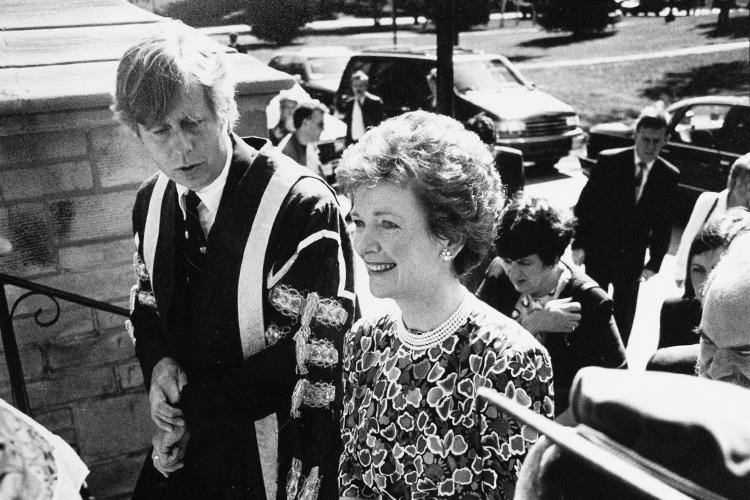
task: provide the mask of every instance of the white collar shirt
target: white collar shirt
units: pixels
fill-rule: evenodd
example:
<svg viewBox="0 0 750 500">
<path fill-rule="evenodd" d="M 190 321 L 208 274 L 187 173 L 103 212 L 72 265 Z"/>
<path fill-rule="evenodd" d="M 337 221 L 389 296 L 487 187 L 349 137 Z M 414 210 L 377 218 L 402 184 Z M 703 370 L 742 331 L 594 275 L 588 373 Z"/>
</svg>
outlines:
<svg viewBox="0 0 750 500">
<path fill-rule="evenodd" d="M 227 156 L 224 167 L 218 177 L 208 185 L 196 192 L 201 202 L 198 208 L 200 222 L 206 236 L 208 235 L 214 223 L 228 175 L 230 165 L 233 151 L 232 143 L 229 135 L 226 135 Z M 185 196 L 189 189 L 179 184 L 176 184 L 177 193 L 180 207 L 184 218 L 186 214 L 185 209 Z"/>
<path fill-rule="evenodd" d="M 365 129 L 363 113 L 359 98 L 355 97 L 353 102 L 351 124 L 351 138 L 356 141 L 360 139 L 365 133 Z"/>
</svg>

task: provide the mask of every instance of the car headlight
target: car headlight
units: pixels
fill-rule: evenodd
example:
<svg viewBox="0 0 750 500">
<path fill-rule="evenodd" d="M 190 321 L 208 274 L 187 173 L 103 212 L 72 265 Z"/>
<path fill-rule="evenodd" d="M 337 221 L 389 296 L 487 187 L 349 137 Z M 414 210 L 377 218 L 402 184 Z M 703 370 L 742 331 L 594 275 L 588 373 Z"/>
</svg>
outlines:
<svg viewBox="0 0 750 500">
<path fill-rule="evenodd" d="M 566 116 L 566 125 L 569 127 L 578 127 L 580 123 L 579 116 L 577 115 Z"/>
<path fill-rule="evenodd" d="M 526 128 L 526 123 L 522 120 L 500 120 L 497 125 L 497 131 L 504 134 L 517 133 L 523 132 Z"/>
</svg>

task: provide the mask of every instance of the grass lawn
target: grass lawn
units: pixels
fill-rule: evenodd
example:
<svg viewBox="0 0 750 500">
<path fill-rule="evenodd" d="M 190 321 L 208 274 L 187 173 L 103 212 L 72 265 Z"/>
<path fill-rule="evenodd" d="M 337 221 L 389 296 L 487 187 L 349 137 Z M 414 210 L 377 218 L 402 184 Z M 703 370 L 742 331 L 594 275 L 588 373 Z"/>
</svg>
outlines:
<svg viewBox="0 0 750 500">
<path fill-rule="evenodd" d="M 735 51 L 618 63 L 613 63 L 584 66 L 526 69 L 523 73 L 537 83 L 539 87 L 573 106 L 579 112 L 584 128 L 597 123 L 636 117 L 641 109 L 656 100 L 663 100 L 667 105 L 687 97 L 705 95 L 750 95 L 750 66 L 748 62 L 748 49 Z"/>
</svg>

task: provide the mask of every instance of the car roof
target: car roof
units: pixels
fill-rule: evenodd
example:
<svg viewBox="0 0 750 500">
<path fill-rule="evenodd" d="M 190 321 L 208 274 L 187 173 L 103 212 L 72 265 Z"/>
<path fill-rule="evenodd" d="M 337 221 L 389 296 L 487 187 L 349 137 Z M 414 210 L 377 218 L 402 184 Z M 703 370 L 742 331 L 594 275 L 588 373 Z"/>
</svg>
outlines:
<svg viewBox="0 0 750 500">
<path fill-rule="evenodd" d="M 314 46 L 312 47 L 304 47 L 294 50 L 284 50 L 273 53 L 272 57 L 284 56 L 320 57 L 333 56 L 348 56 L 355 52 L 345 46 Z"/>
<path fill-rule="evenodd" d="M 688 105 L 705 104 L 728 105 L 735 105 L 750 106 L 750 96 L 700 96 L 702 97 L 697 97 L 681 100 L 669 106 L 669 109 L 684 107 Z"/>
<path fill-rule="evenodd" d="M 421 59 L 435 61 L 437 57 L 436 46 L 413 47 L 393 46 L 384 46 L 382 47 L 375 47 L 360 51 L 360 53 L 352 57 L 363 58 L 367 58 L 368 56 L 401 58 L 412 59 Z M 454 57 L 454 61 L 458 62 L 468 60 L 483 60 L 499 58 L 504 58 L 504 56 L 497 54 L 490 54 L 466 48 L 458 47 L 454 47 L 453 53 Z"/>
</svg>

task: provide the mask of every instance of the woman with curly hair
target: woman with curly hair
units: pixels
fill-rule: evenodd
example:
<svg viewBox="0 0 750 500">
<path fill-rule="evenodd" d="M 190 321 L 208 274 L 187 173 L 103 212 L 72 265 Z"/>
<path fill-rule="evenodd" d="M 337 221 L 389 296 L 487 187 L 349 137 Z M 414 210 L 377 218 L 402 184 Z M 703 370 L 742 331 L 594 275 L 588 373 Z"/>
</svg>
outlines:
<svg viewBox="0 0 750 500">
<path fill-rule="evenodd" d="M 482 260 L 493 241 L 499 186 L 491 155 L 475 134 L 469 133 L 454 119 L 419 111 L 393 118 L 368 131 L 359 142 L 346 151 L 337 174 L 341 186 L 352 198 L 355 248 L 364 261 L 373 295 L 394 299 L 398 309 L 377 318 L 362 318 L 347 335 L 344 346 L 344 403 L 342 421 L 343 452 L 340 469 L 341 498 L 475 498 L 512 499 L 520 465 L 536 434 L 511 416 L 500 412 L 475 396 L 477 387 L 492 387 L 550 418 L 553 414 L 551 365 L 546 351 L 525 329 L 472 296 L 461 283 L 459 278 Z"/>
<path fill-rule="evenodd" d="M 581 367 L 593 365 L 614 368 L 624 368 L 626 364 L 625 351 L 613 317 L 613 303 L 604 290 L 592 279 L 578 269 L 563 262 L 561 258 L 573 235 L 573 224 L 544 200 L 532 199 L 512 203 L 501 214 L 495 243 L 498 257 L 490 264 L 485 278 L 478 291 L 478 297 L 502 313 L 511 317 L 535 336 L 549 350 L 555 375 L 554 388 L 555 410 L 558 415 L 568 407 L 568 395 L 575 375 Z"/>
</svg>

